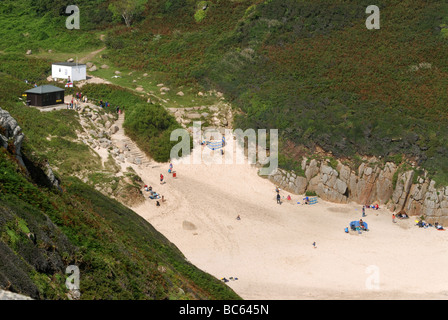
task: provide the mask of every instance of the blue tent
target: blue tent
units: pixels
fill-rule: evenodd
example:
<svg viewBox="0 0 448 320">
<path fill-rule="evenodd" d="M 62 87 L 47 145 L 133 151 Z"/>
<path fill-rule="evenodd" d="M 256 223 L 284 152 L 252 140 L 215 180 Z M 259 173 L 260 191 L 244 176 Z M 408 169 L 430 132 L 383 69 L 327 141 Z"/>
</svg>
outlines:
<svg viewBox="0 0 448 320">
<path fill-rule="evenodd" d="M 358 221 L 353 221 L 351 222 L 350 223 L 350 227 L 352 230 L 356 230 L 356 227 L 360 227 L 360 222 Z M 365 230 L 368 230 L 368 224 L 365 222 L 363 222 L 363 224 L 365 228 Z"/>
</svg>

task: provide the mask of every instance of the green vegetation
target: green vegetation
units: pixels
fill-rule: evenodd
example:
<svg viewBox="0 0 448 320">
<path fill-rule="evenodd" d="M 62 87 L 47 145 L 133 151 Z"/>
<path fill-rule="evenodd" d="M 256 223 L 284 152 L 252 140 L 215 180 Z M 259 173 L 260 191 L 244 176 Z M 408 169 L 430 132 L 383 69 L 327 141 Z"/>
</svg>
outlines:
<svg viewBox="0 0 448 320">
<path fill-rule="evenodd" d="M 131 27 L 131 25 L 136 17 L 138 17 L 143 12 L 145 8 L 145 4 L 146 4 L 148 0 L 116 0 L 111 2 L 109 6 L 109 10 L 113 13 L 114 18 L 119 21 L 123 19 L 127 27 Z"/>
<path fill-rule="evenodd" d="M 2 262 L 0 269 L 0 286 L 11 284 L 11 290 L 42 299 L 66 299 L 65 268 L 72 264 L 79 266 L 82 275 L 81 288 L 81 299 L 163 299 L 173 297 L 181 299 L 238 299 L 237 295 L 217 279 L 201 271 L 186 261 L 178 249 L 139 216 L 119 203 L 108 198 L 74 178 L 65 178 L 64 193 L 60 193 L 37 186 L 22 175 L 19 167 L 5 150 L 0 149 L 0 248 Z"/>
<path fill-rule="evenodd" d="M 316 196 L 318 195 L 314 192 L 316 191 L 306 191 L 305 196 Z"/>
<path fill-rule="evenodd" d="M 331 168 L 335 170 L 337 170 L 338 162 L 335 158 L 331 157 L 327 157 L 328 163 Z"/>
<path fill-rule="evenodd" d="M 381 30 L 367 30 L 365 25 L 367 1 L 329 0 L 304 1 L 292 0 L 241 0 L 237 1 L 159 0 L 147 1 L 132 21 L 122 21 L 113 0 L 76 0 L 82 13 L 81 30 L 66 30 L 64 8 L 69 4 L 67 0 L 4 0 L 0 4 L 0 103 L 18 119 L 27 135 L 24 150 L 31 159 L 48 157 L 63 175 L 97 166 L 97 160 L 75 141 L 76 115 L 67 111 L 46 115 L 24 109 L 18 99 L 26 88 L 25 79 L 42 84 L 49 69 L 48 61 L 35 58 L 62 57 L 61 53 L 76 54 L 106 46 L 106 50 L 94 63 L 108 63 L 116 68 L 100 69 L 94 74 L 112 81 L 115 85 L 86 85 L 85 91 L 89 97 L 106 100 L 126 110 L 125 129 L 141 148 L 158 161 L 167 161 L 172 144 L 168 134 L 179 126 L 164 108 L 214 104 L 214 98 L 199 99 L 196 92 L 215 89 L 223 93 L 236 109 L 233 127 L 244 129 L 280 129 L 280 166 L 303 176 L 300 160 L 321 149 L 330 154 L 329 165 L 335 169 L 340 158 L 358 168 L 363 156 L 381 157 L 381 161 L 393 161 L 402 170 L 410 168 L 409 161 L 418 164 L 414 180 L 421 176 L 423 167 L 439 185 L 448 185 L 448 126 L 447 109 L 448 93 L 446 89 L 448 65 L 448 4 L 439 0 L 420 1 L 412 0 L 392 1 L 378 0 L 375 4 L 381 8 Z M 3 230 L 2 238 L 16 245 L 23 239 L 17 219 Z M 50 288 L 46 278 L 36 274 L 34 278 L 41 291 Z M 171 88 L 162 99 L 156 99 L 159 82 Z M 28 48 L 39 54 L 31 58 L 23 56 Z M 121 78 L 111 79 L 117 67 L 123 73 Z M 91 179 L 104 180 L 111 176 L 93 175 Z M 33 206 L 43 205 L 35 198 L 30 198 Z M 185 93 L 184 97 L 176 95 L 179 89 Z M 104 43 L 99 40 L 101 34 L 105 35 Z M 54 56 L 48 53 L 49 48 L 55 52 Z M 63 123 L 68 123 L 72 129 L 67 129 Z M 76 154 L 78 161 L 70 162 Z M 176 291 L 169 296 L 178 297 Z M 136 91 L 138 85 L 144 92 Z"/>
<path fill-rule="evenodd" d="M 151 104 L 133 92 L 117 86 L 101 84 L 89 84 L 83 87 L 83 92 L 92 99 L 107 101 L 111 102 L 114 106 L 118 106 L 125 111 L 125 118 L 124 127 L 127 135 L 135 141 L 141 149 L 157 161 L 164 162 L 169 161 L 170 157 L 170 151 L 177 141 L 171 142 L 170 135 L 172 131 L 181 127 L 165 108 L 157 104 Z"/>
<path fill-rule="evenodd" d="M 381 30 L 369 31 L 365 26 L 367 1 L 335 1 L 321 0 L 312 2 L 288 0 L 284 1 L 245 1 L 231 2 L 217 1 L 203 10 L 199 2 L 181 1 L 174 8 L 169 1 L 153 1 L 147 5 L 147 15 L 132 32 L 116 28 L 107 32 L 107 42 L 110 59 L 119 66 L 140 70 L 150 70 L 168 75 L 179 85 L 204 86 L 222 91 L 242 113 L 236 116 L 234 126 L 240 128 L 279 128 L 285 146 L 295 145 L 303 147 L 310 156 L 318 146 L 338 158 L 352 158 L 365 155 L 387 157 L 398 164 L 400 156 L 413 160 L 429 171 L 432 177 L 439 182 L 445 181 L 448 133 L 446 115 L 447 94 L 445 88 L 448 43 L 444 34 L 448 13 L 448 5 L 439 1 L 380 1 L 376 3 L 381 9 Z M 284 147 L 281 151 L 286 157 L 295 157 Z M 199 24 L 195 15 L 202 11 Z M 160 29 L 161 20 L 165 28 Z"/>
<path fill-rule="evenodd" d="M 286 170 L 291 171 L 295 173 L 299 176 L 305 177 L 305 173 L 301 166 L 301 162 L 294 159 L 290 157 L 284 156 L 283 154 L 279 154 L 279 159 L 278 166 Z"/>
<path fill-rule="evenodd" d="M 21 166 L 8 150 L 0 148 L 0 281 L 0 287 L 39 299 L 67 299 L 65 268 L 70 265 L 79 266 L 81 275 L 81 299 L 240 299 L 232 290 L 220 281 L 187 262 L 179 250 L 145 220 L 120 203 L 107 197 L 93 188 L 105 184 L 118 188 L 120 183 L 113 174 L 116 169 L 112 163 L 105 163 L 104 172 L 100 159 L 85 145 L 77 139 L 76 131 L 81 129 L 77 113 L 72 110 L 41 112 L 34 108 L 27 107 L 19 99 L 24 91 L 32 86 L 22 79 L 31 79 L 45 83 L 45 71 L 48 65 L 42 61 L 0 54 L 0 107 L 10 112 L 20 124 L 26 136 L 22 149 L 27 169 Z M 47 159 L 62 182 L 62 192 L 48 186 L 43 175 L 36 174 Z M 139 191 L 142 181 L 131 169 L 122 178 L 130 182 L 123 187 Z M 132 93 L 119 102 L 142 103 Z M 73 176 L 81 176 L 90 172 L 88 185 Z M 110 89 L 111 98 L 121 98 L 121 93 L 114 97 Z"/>
<path fill-rule="evenodd" d="M 19 1 L 9 0 L 0 1 L 0 49 L 9 52 L 20 52 L 24 54 L 30 49 L 34 54 L 41 50 L 47 51 L 49 50 L 69 52 L 78 51 L 87 48 L 94 48 L 100 45 L 99 35 L 94 29 L 100 28 L 108 25 L 111 20 L 112 14 L 106 7 L 107 1 L 95 0 L 97 1 L 82 0 L 78 0 L 74 2 L 65 0 L 23 0 Z M 67 6 L 77 4 L 80 8 L 82 17 L 80 30 L 68 30 L 66 27 L 66 20 L 69 15 L 65 13 Z"/>
<path fill-rule="evenodd" d="M 381 30 L 369 31 L 365 26 L 367 1 L 321 0 L 312 2 L 291 0 L 281 1 L 231 1 L 156 0 L 147 2 L 145 11 L 140 14 L 129 29 L 122 23 L 114 24 L 113 12 L 108 9 L 111 2 L 106 0 L 84 1 L 77 3 L 84 12 L 89 11 L 85 20 L 87 26 L 74 37 L 77 48 L 67 46 L 68 50 L 85 51 L 100 32 L 106 34 L 107 59 L 117 67 L 142 72 L 168 79 L 169 85 L 178 88 L 184 86 L 198 90 L 216 88 L 230 98 L 234 106 L 244 112 L 236 116 L 234 126 L 241 128 L 279 128 L 285 146 L 294 145 L 304 147 L 310 156 L 317 146 L 339 158 L 352 158 L 365 155 L 390 158 L 397 164 L 399 155 L 415 161 L 430 172 L 431 176 L 441 183 L 446 183 L 448 130 L 446 124 L 446 74 L 448 42 L 445 34 L 448 21 L 448 4 L 438 1 L 380 1 L 375 4 L 381 8 Z M 57 32 L 56 24 L 65 18 L 62 14 L 65 2 L 61 0 L 41 0 L 30 5 L 40 13 L 49 11 L 38 20 L 35 13 L 23 7 L 30 2 L 24 1 L 4 1 L 0 6 L 5 23 L 20 11 L 23 17 L 32 21 L 30 28 L 45 31 L 56 43 L 67 44 L 65 36 Z M 13 27 L 2 40 L 5 50 L 12 51 L 20 49 L 13 38 L 25 33 L 18 27 Z M 124 79 L 116 80 L 127 87 L 135 89 L 136 84 Z M 195 99 L 173 102 L 177 97 L 170 96 L 170 103 L 183 105 Z M 44 39 L 36 41 L 46 50 L 52 47 Z M 146 92 L 156 90 L 154 83 L 145 85 Z M 281 149 L 285 157 L 295 157 L 285 149 Z M 83 34 L 83 41 L 77 41 L 78 34 Z M 98 70 L 99 75 L 112 71 Z M 13 25 L 25 25 L 20 20 Z"/>
<path fill-rule="evenodd" d="M 414 173 L 412 181 L 413 184 L 417 184 L 418 182 L 419 177 L 423 177 L 425 172 L 421 169 L 419 169 L 414 167 L 408 163 L 404 162 L 405 163 L 399 163 L 398 168 L 395 172 L 392 179 L 392 184 L 395 188 L 397 184 L 398 180 L 398 176 L 404 173 L 405 172 L 413 171 Z"/>
</svg>

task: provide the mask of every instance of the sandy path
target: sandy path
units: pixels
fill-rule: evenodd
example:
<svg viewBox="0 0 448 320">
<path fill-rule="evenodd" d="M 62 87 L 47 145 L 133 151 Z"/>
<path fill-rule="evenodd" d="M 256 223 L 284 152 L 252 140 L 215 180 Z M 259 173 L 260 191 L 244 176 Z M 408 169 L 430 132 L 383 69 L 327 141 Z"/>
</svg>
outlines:
<svg viewBox="0 0 448 320">
<path fill-rule="evenodd" d="M 201 269 L 219 278 L 237 277 L 238 280 L 226 283 L 245 299 L 448 299 L 448 256 L 446 252 L 448 232 L 416 228 L 413 219 L 401 220 L 394 225 L 391 220 L 391 213 L 386 210 L 367 210 L 367 217 L 363 219 L 369 224 L 370 231 L 361 235 L 344 233 L 344 229 L 352 221 L 361 218 L 361 206 L 356 204 L 340 205 L 321 201 L 315 205 L 299 205 L 295 203 L 304 197 L 292 195 L 293 201 L 276 204 L 274 186 L 271 182 L 258 176 L 256 170 L 247 164 L 239 165 L 175 165 L 177 179 L 168 174 L 168 164 L 160 164 L 146 160 L 144 165 L 122 164 L 123 169 L 131 165 L 146 183 L 168 199 L 158 208 L 153 200 L 148 199 L 141 205 L 132 209 L 148 221 L 178 247 L 191 262 Z M 128 141 L 121 128 L 122 118 L 117 123 L 121 129 L 111 137 L 113 141 Z M 161 185 L 159 181 L 160 172 L 166 177 L 166 183 Z M 288 193 L 281 191 L 282 196 L 286 197 Z M 237 215 L 241 215 L 241 220 L 236 220 Z"/>
<path fill-rule="evenodd" d="M 79 60 L 79 63 L 85 63 L 92 59 L 98 54 L 106 49 L 106 47 L 104 47 L 100 49 L 92 52 L 87 55 Z"/>
</svg>

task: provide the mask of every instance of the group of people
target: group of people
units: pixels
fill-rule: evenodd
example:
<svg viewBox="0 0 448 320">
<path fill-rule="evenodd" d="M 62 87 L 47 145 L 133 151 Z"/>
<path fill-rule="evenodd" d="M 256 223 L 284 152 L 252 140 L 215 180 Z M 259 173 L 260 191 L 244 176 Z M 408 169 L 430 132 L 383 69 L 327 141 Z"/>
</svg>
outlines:
<svg viewBox="0 0 448 320">
<path fill-rule="evenodd" d="M 366 205 L 368 204 L 364 205 L 364 208 L 370 209 L 379 210 L 379 206 L 378 204 L 372 205 L 374 204 L 370 205 Z"/>
<path fill-rule="evenodd" d="M 154 199 L 161 199 L 162 202 L 165 202 L 165 199 L 163 195 L 161 196 L 155 192 L 153 191 L 152 186 L 149 186 L 145 185 L 145 191 L 149 192 L 151 193 L 149 197 L 149 198 Z M 160 184 L 163 184 L 167 182 L 164 182 L 164 176 L 161 172 L 160 174 Z M 174 164 L 170 163 L 168 172 L 171 173 L 173 173 L 173 165 Z M 160 206 L 160 202 L 158 201 L 156 201 L 156 206 Z"/>
<path fill-rule="evenodd" d="M 88 101 L 87 96 L 83 96 L 82 92 L 77 92 L 75 95 L 76 99 L 77 99 L 84 102 L 85 103 L 89 102 Z"/>
<path fill-rule="evenodd" d="M 276 196 L 277 204 L 281 204 L 280 188 L 277 185 L 275 189 L 275 190 L 277 194 Z M 308 204 L 310 203 L 310 199 L 307 195 L 303 200 L 304 201 L 303 204 Z M 290 195 L 288 195 L 286 199 L 286 200 L 291 201 L 292 199 Z M 298 202 L 297 202 L 298 204 L 300 203 Z"/>
<path fill-rule="evenodd" d="M 105 102 L 101 99 L 99 103 L 99 106 L 102 108 L 107 108 L 111 107 L 111 104 L 107 101 Z M 122 109 L 117 105 L 115 108 L 117 114 L 121 114 L 122 113 Z"/>
<path fill-rule="evenodd" d="M 72 98 L 70 102 L 71 103 L 67 103 L 67 109 L 74 109 L 78 111 L 81 107 L 81 102 L 77 99 L 79 98 Z"/>
<path fill-rule="evenodd" d="M 359 235 L 360 233 L 361 235 L 362 231 L 368 231 L 367 225 L 361 218 L 358 222 L 356 221 L 352 221 L 350 224 L 350 229 L 354 231 L 357 231 Z M 346 233 L 349 233 L 349 227 L 346 227 L 345 230 Z"/>
<path fill-rule="evenodd" d="M 157 192 L 153 191 L 153 190 L 152 186 L 145 185 L 144 188 L 145 191 L 150 193 L 149 198 L 152 199 L 156 199 L 156 206 L 158 206 L 159 208 L 160 204 L 159 199 L 163 202 L 165 202 L 165 199 L 163 195 L 159 195 Z"/>
<path fill-rule="evenodd" d="M 378 204 L 374 205 L 369 205 L 365 204 L 367 205 L 363 205 L 362 210 L 362 217 L 365 217 L 366 215 L 365 209 L 370 209 L 379 210 L 379 206 Z"/>
<path fill-rule="evenodd" d="M 110 107 L 110 103 L 108 101 L 104 102 L 103 102 L 102 98 L 99 103 L 99 105 L 101 108 L 105 108 Z"/>
<path fill-rule="evenodd" d="M 69 103 L 67 103 L 67 109 L 71 109 L 80 110 L 82 102 L 83 103 L 87 103 L 88 101 L 87 96 L 83 96 L 83 93 L 81 92 L 76 92 Z"/>
<path fill-rule="evenodd" d="M 230 281 L 226 278 L 224 277 L 220 279 L 222 280 L 221 281 L 225 282 L 229 282 Z M 238 280 L 238 278 L 236 277 L 230 277 L 229 279 L 233 281 L 236 280 Z"/>
<path fill-rule="evenodd" d="M 29 84 L 29 81 L 26 79 L 23 81 L 27 84 Z M 38 87 L 37 83 L 33 83 L 35 84 L 33 85 L 35 88 Z"/>
<path fill-rule="evenodd" d="M 426 228 L 435 226 L 436 230 L 445 230 L 442 225 L 437 222 L 433 225 L 429 223 L 425 222 L 425 221 L 421 219 L 415 224 L 421 228 Z"/>
<path fill-rule="evenodd" d="M 396 219 L 395 221 L 396 218 L 402 219 L 406 219 L 410 217 L 403 211 L 400 211 L 397 215 L 393 214 L 392 215 L 392 219 L 393 223 L 396 223 Z"/>
<path fill-rule="evenodd" d="M 359 220 L 359 225 L 360 229 L 366 231 L 367 228 L 366 227 L 362 219 Z"/>
</svg>

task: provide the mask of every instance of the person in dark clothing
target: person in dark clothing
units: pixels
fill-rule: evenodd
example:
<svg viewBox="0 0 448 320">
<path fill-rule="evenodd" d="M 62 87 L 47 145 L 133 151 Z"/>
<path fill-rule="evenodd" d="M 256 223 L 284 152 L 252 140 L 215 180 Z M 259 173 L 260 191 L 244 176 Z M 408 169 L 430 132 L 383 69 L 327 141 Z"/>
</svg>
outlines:
<svg viewBox="0 0 448 320">
<path fill-rule="evenodd" d="M 279 193 L 277 193 L 277 203 L 280 204 L 281 204 L 281 199 L 280 201 L 281 198 Z"/>
</svg>

